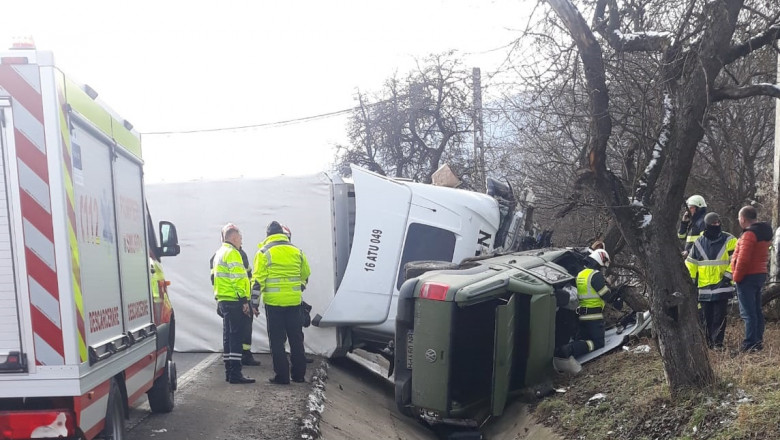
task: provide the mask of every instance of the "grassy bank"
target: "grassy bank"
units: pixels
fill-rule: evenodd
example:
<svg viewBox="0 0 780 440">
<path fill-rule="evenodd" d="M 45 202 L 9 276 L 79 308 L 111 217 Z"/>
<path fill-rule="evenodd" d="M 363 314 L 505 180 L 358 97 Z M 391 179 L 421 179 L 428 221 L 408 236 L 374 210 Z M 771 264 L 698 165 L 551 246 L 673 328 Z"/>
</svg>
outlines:
<svg viewBox="0 0 780 440">
<path fill-rule="evenodd" d="M 708 389 L 686 392 L 672 401 L 665 379 L 660 356 L 653 342 L 647 339 L 632 341 L 628 349 L 604 356 L 583 366 L 583 371 L 575 377 L 560 375 L 555 378 L 555 387 L 564 391 L 541 401 L 532 409 L 536 419 L 567 439 L 729 439 L 780 438 L 780 322 L 767 322 L 763 352 L 746 354 L 737 352 L 744 330 L 741 319 L 730 318 L 725 344 L 728 350 L 709 353 L 719 381 Z M 637 347 L 649 344 L 650 350 L 644 353 Z M 603 398 L 593 397 L 603 393 Z"/>
</svg>

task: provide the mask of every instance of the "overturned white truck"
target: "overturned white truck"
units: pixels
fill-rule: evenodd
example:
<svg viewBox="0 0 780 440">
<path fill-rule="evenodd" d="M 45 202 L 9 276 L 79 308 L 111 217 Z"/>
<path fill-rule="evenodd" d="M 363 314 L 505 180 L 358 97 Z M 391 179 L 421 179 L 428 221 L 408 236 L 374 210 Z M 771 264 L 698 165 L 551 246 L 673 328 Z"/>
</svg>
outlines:
<svg viewBox="0 0 780 440">
<path fill-rule="evenodd" d="M 398 291 L 404 280 L 404 265 L 411 261 L 430 260 L 459 262 L 465 258 L 493 251 L 508 235 L 513 243 L 521 243 L 524 218 L 514 213 L 515 204 L 509 187 L 490 181 L 490 195 L 470 191 L 390 179 L 354 166 L 351 180 L 325 173 L 307 176 L 186 182 L 150 185 L 148 191 L 151 208 L 176 222 L 180 232 L 182 254 L 166 268 L 176 278 L 183 281 L 171 287 L 171 296 L 180 318 L 176 349 L 182 351 L 221 351 L 221 322 L 215 312 L 208 275 L 208 259 L 219 244 L 219 228 L 228 221 L 236 223 L 243 231 L 245 249 L 251 257 L 265 236 L 265 226 L 274 219 L 292 229 L 292 242 L 307 254 L 313 272 L 303 298 L 313 306 L 314 325 L 305 329 L 305 343 L 308 352 L 329 356 L 340 356 L 356 347 L 387 355 L 392 352 Z M 269 346 L 263 315 L 254 323 L 253 350 L 267 351 Z"/>
</svg>

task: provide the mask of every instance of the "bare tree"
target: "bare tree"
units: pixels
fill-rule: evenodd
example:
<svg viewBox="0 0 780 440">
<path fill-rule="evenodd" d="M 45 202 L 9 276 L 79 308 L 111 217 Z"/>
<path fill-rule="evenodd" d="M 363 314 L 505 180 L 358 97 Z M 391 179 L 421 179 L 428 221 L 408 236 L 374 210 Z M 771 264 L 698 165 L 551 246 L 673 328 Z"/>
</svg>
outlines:
<svg viewBox="0 0 780 440">
<path fill-rule="evenodd" d="M 588 98 L 575 104 L 589 115 L 586 139 L 572 138 L 570 142 L 579 149 L 579 182 L 596 193 L 644 270 L 651 290 L 651 312 L 668 383 L 673 394 L 690 387 L 701 387 L 712 383 L 714 376 L 696 316 L 695 289 L 685 270 L 674 231 L 699 142 L 704 138 L 708 114 L 715 103 L 749 98 L 761 95 L 780 97 L 780 88 L 766 83 L 752 82 L 737 84 L 723 80 L 725 69 L 737 62 L 753 57 L 756 52 L 778 40 L 780 7 L 777 3 L 744 0 L 682 1 L 646 0 L 619 2 L 615 0 L 547 0 L 557 18 L 545 17 L 550 24 L 564 30 L 576 49 L 582 81 L 580 86 Z M 584 18 L 585 13 L 592 17 L 590 26 Z M 570 52 L 559 52 L 559 60 Z"/>
<path fill-rule="evenodd" d="M 455 56 L 454 51 L 443 54 L 432 55 L 419 62 L 415 70 L 402 79 L 395 76 L 387 80 L 380 91 L 372 95 L 358 94 L 359 105 L 353 114 L 349 127 L 350 146 L 340 146 L 337 161 L 343 166 L 350 163 L 359 164 L 381 174 L 429 182 L 433 173 L 446 161 L 467 183 L 471 178 L 474 158 L 470 154 L 469 142 L 472 138 L 472 110 L 470 86 L 471 74 Z"/>
</svg>

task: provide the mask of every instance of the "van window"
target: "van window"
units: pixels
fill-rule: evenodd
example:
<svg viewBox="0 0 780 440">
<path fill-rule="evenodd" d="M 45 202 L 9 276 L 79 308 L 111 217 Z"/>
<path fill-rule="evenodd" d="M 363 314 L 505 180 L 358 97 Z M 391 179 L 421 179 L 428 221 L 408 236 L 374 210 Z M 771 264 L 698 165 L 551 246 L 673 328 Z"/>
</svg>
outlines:
<svg viewBox="0 0 780 440">
<path fill-rule="evenodd" d="M 454 232 L 443 229 L 423 224 L 411 223 L 407 231 L 406 238 L 403 249 L 402 257 L 397 280 L 397 289 L 401 286 L 404 281 L 404 267 L 406 263 L 413 261 L 418 261 L 431 260 L 451 262 L 454 254 L 456 239 Z"/>
</svg>

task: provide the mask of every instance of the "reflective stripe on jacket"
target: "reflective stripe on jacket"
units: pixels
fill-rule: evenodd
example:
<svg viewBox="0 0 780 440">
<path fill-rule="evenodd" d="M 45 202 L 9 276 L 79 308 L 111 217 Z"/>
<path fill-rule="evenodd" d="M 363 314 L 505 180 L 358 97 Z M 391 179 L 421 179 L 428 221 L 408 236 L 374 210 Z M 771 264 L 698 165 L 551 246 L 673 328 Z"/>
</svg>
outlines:
<svg viewBox="0 0 780 440">
<path fill-rule="evenodd" d="M 214 280 L 214 293 L 216 301 L 232 301 L 247 302 L 250 296 L 249 280 L 239 251 L 231 243 L 223 243 L 214 255 L 214 266 L 213 270 Z"/>
<path fill-rule="evenodd" d="M 602 275 L 598 270 L 587 268 L 579 272 L 576 281 L 580 309 L 603 309 L 605 303 L 602 297 L 609 292 L 609 288 L 607 287 Z M 581 315 L 579 320 L 596 320 L 603 319 L 603 313 L 590 313 Z M 598 291 L 593 287 L 594 277 L 601 278 L 598 284 L 602 285 Z"/>
<path fill-rule="evenodd" d="M 262 293 L 263 304 L 274 306 L 296 306 L 301 303 L 302 287 L 307 281 L 310 274 L 310 269 L 306 258 L 302 251 L 291 244 L 285 234 L 275 234 L 267 237 L 259 246 L 259 250 L 254 257 L 253 283 L 257 282 Z"/>
<path fill-rule="evenodd" d="M 735 289 L 733 284 L 718 287 L 723 278 L 732 279 L 730 264 L 731 257 L 737 245 L 737 238 L 723 231 L 717 239 L 712 240 L 703 235 L 696 241 L 685 263 L 691 277 L 698 284 L 698 301 L 715 301 L 732 298 Z"/>
</svg>

